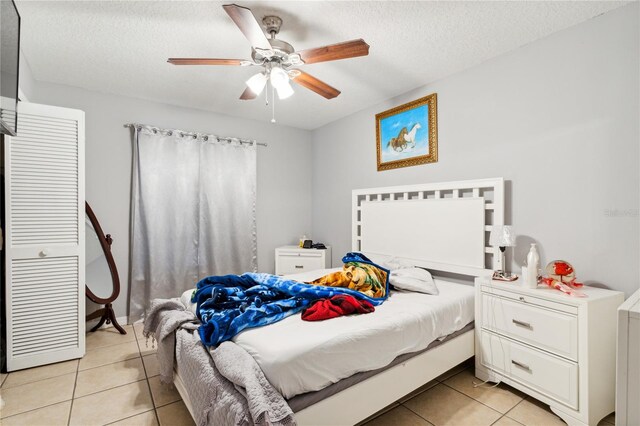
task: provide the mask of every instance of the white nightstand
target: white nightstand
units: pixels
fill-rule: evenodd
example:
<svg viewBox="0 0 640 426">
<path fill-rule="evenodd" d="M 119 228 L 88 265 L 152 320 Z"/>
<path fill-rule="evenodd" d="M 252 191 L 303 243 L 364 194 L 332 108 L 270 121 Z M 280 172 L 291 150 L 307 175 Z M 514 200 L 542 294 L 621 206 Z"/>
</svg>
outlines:
<svg viewBox="0 0 640 426">
<path fill-rule="evenodd" d="M 320 269 L 326 269 L 331 267 L 331 246 L 324 249 L 303 249 L 296 246 L 284 246 L 275 249 L 275 275 L 284 275 L 297 273 Z"/>
<path fill-rule="evenodd" d="M 476 376 L 482 380 L 502 381 L 548 404 L 554 412 L 570 425 L 596 425 L 603 418 L 615 410 L 616 329 L 617 307 L 624 301 L 624 293 L 589 287 L 580 290 L 589 296 L 585 298 L 572 297 L 546 286 L 530 289 L 519 286 L 522 278 L 514 282 L 507 283 L 484 278 L 476 278 L 476 312 L 475 316 L 476 344 Z"/>
</svg>

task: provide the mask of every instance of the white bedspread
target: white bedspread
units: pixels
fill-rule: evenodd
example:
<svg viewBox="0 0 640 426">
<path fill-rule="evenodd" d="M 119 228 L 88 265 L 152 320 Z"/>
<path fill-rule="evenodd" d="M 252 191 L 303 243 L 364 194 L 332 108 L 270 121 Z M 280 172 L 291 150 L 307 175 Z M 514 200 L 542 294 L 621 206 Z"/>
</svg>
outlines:
<svg viewBox="0 0 640 426">
<path fill-rule="evenodd" d="M 312 391 L 316 391 L 356 373 L 384 367 L 399 355 L 424 349 L 433 341 L 461 329 L 474 319 L 474 286 L 453 283 L 434 277 L 440 293 L 436 296 L 419 293 L 392 291 L 387 301 L 370 314 L 341 317 L 319 322 L 303 322 L 299 313 L 269 326 L 246 330 L 236 336 L 233 340 L 253 356 L 269 381 L 286 398 Z M 288 276 L 299 281 L 309 281 L 339 269 L 321 270 Z M 186 303 L 191 294 L 191 290 L 184 294 L 182 299 Z"/>
</svg>

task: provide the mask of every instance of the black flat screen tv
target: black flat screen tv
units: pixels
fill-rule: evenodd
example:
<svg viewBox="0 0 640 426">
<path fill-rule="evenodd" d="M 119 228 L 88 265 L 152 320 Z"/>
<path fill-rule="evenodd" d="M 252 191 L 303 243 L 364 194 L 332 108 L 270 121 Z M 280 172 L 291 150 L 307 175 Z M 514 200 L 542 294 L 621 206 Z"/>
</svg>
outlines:
<svg viewBox="0 0 640 426">
<path fill-rule="evenodd" d="M 19 76 L 20 36 L 20 16 L 13 0 L 0 0 L 0 133 L 7 134 L 15 136 L 17 132 L 17 111 Z"/>
</svg>

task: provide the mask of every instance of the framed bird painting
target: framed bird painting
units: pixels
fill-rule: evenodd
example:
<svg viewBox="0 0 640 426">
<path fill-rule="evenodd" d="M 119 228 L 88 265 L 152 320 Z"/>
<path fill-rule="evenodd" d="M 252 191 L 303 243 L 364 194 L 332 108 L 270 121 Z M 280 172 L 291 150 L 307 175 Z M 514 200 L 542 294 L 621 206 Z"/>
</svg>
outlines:
<svg viewBox="0 0 640 426">
<path fill-rule="evenodd" d="M 435 93 L 377 114 L 376 119 L 376 132 L 377 170 L 379 171 L 437 162 L 438 156 L 437 133 L 437 94 Z"/>
</svg>

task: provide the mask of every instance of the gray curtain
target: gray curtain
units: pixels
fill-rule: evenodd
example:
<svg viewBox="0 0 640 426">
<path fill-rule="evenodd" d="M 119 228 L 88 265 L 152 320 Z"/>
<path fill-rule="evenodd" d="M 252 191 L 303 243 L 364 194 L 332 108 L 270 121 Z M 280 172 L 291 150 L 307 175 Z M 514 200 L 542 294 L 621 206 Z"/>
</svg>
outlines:
<svg viewBox="0 0 640 426">
<path fill-rule="evenodd" d="M 215 136 L 136 125 L 134 129 L 134 147 L 132 197 L 130 283 L 130 319 L 134 321 L 143 317 L 152 299 L 178 297 L 186 290 L 194 287 L 199 279 L 212 275 L 237 274 L 257 269 L 257 256 L 255 207 L 256 197 L 256 144 L 241 143 L 238 139 L 219 139 Z"/>
</svg>

